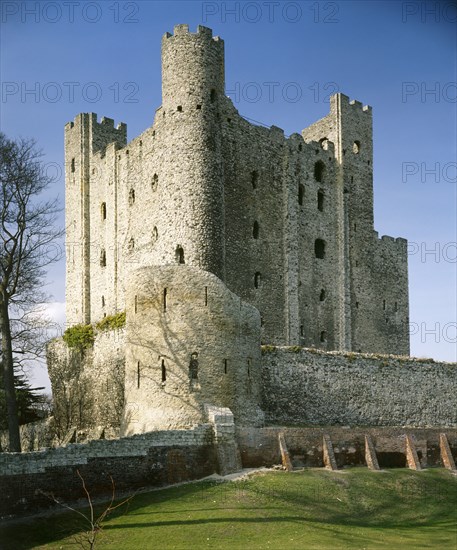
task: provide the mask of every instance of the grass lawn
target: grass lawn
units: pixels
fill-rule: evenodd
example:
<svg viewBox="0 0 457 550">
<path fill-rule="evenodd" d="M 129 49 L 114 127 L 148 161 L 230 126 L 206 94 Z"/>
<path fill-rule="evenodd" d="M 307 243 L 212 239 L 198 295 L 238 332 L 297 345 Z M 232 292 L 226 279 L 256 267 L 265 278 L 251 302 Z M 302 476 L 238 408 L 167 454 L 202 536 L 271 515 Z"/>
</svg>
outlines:
<svg viewBox="0 0 457 550">
<path fill-rule="evenodd" d="M 363 468 L 351 468 L 340 472 L 312 469 L 289 473 L 278 471 L 258 474 L 234 482 L 218 483 L 206 481 L 136 495 L 126 509 L 118 510 L 109 517 L 97 541 L 97 548 L 146 550 L 151 549 L 276 549 L 405 549 L 457 549 L 457 477 L 444 469 L 433 469 L 417 472 L 401 469 L 373 472 Z M 81 521 L 72 514 L 37 519 L 0 528 L 0 548 L 5 550 L 33 548 L 76 548 L 71 534 L 81 530 Z"/>
</svg>

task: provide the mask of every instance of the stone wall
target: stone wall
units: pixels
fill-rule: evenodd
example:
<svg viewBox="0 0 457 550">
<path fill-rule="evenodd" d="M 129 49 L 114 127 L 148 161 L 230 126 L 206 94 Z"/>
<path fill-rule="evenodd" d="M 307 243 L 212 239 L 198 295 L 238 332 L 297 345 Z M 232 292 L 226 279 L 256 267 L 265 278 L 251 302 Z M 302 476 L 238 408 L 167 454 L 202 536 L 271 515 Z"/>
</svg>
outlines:
<svg viewBox="0 0 457 550">
<path fill-rule="evenodd" d="M 266 414 L 266 423 L 272 425 L 319 425 L 457 427 L 457 365 L 453 363 L 437 363 L 432 360 L 424 360 L 404 357 L 349 353 L 345 354 L 298 348 L 276 348 L 264 346 L 262 358 L 263 408 Z"/>
<path fill-rule="evenodd" d="M 125 363 L 125 329 L 106 331 L 96 331 L 93 347 L 82 350 L 68 347 L 61 337 L 50 342 L 47 349 L 47 362 L 49 375 L 51 382 L 54 402 L 53 409 L 55 434 L 59 440 L 63 439 L 70 428 L 84 430 L 100 427 L 105 428 L 105 438 L 118 437 L 124 407 Z"/>
<path fill-rule="evenodd" d="M 125 299 L 131 271 L 143 266 L 185 263 L 216 274 L 230 290 L 260 311 L 262 319 L 262 339 L 264 343 L 314 346 L 323 349 L 352 349 L 357 351 L 407 354 L 409 350 L 406 242 L 398 240 L 388 244 L 374 239 L 373 216 L 372 110 L 340 93 L 331 98 L 330 115 L 288 139 L 279 127 L 263 128 L 242 118 L 224 91 L 224 42 L 202 26 L 193 34 L 185 25 L 178 25 L 171 36 L 168 32 L 162 39 L 162 105 L 156 112 L 153 125 L 126 145 L 124 124 L 115 129 L 111 118 L 97 122 L 95 115 L 80 115 L 66 127 L 67 245 L 67 322 L 96 322 L 104 316 L 125 309 Z"/>
<path fill-rule="evenodd" d="M 48 417 L 48 418 L 19 426 L 20 434 L 21 446 L 22 452 L 35 451 L 47 447 L 54 446 L 56 430 L 55 429 L 55 422 L 53 417 Z M 8 451 L 9 445 L 9 438 L 8 431 L 6 430 L 0 432 L 0 452 Z"/>
<path fill-rule="evenodd" d="M 215 275 L 187 265 L 174 266 L 145 267 L 131 274 L 127 296 L 126 353 L 126 375 L 125 379 L 126 405 L 122 428 L 123 435 L 146 432 L 155 429 L 186 428 L 201 423 L 205 417 L 204 406 L 229 407 L 233 412 L 237 425 L 262 425 L 264 415 L 260 409 L 260 315 L 254 307 L 243 302 L 229 290 Z"/>
<path fill-rule="evenodd" d="M 112 489 L 109 475 L 113 478 L 117 493 L 126 492 L 132 494 L 137 488 L 158 486 L 193 479 L 197 479 L 216 472 L 218 468 L 217 455 L 213 440 L 212 425 L 206 424 L 187 431 L 161 431 L 115 440 L 94 441 L 84 444 L 72 444 L 59 448 L 30 453 L 0 453 L 0 485 L 2 489 L 2 498 L 0 502 L 0 517 L 35 512 L 39 509 L 54 505 L 43 493 L 53 493 L 56 497 L 68 502 L 84 499 L 81 481 L 76 474 L 77 469 L 84 479 L 92 497 L 102 496 L 110 497 Z"/>
<path fill-rule="evenodd" d="M 324 427 L 296 428 L 292 427 L 271 427 L 258 429 L 246 427 L 237 429 L 237 439 L 244 467 L 253 467 L 270 466 L 281 463 L 281 455 L 277 436 L 282 433 L 294 467 L 324 467 L 323 452 L 323 436 L 328 435 L 332 443 L 337 466 L 366 466 L 365 451 L 365 436 L 370 436 L 381 468 L 396 467 L 406 467 L 406 436 L 411 435 L 422 467 L 443 467 L 440 451 L 440 433 L 446 433 L 454 459 L 457 458 L 457 429 L 373 428 L 357 428 L 328 426 Z"/>
</svg>

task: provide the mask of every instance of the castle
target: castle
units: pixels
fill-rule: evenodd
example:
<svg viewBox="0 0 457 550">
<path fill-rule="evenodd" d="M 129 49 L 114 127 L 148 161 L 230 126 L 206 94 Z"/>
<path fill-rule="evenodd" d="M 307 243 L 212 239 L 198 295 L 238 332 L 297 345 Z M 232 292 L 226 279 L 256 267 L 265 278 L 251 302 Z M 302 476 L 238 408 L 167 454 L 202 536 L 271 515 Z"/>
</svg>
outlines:
<svg viewBox="0 0 457 550">
<path fill-rule="evenodd" d="M 350 353 L 409 355 L 407 249 L 406 239 L 378 236 L 373 227 L 373 158 L 371 109 L 339 93 L 331 97 L 329 114 L 300 133 L 286 137 L 280 128 L 255 126 L 242 117 L 224 92 L 224 42 L 201 25 L 194 34 L 185 25 L 179 25 L 162 39 L 162 106 L 157 109 L 152 127 L 127 144 L 125 124 L 83 113 L 65 126 L 67 261 L 67 325 L 90 324 L 125 310 L 127 327 L 114 336 L 98 334 L 93 350 L 81 362 L 91 401 L 77 406 L 91 411 L 91 421 L 102 425 L 119 423 L 121 435 L 160 429 L 191 427 L 204 421 L 207 406 L 229 408 L 240 425 L 262 425 L 265 420 L 265 373 L 260 344 Z M 60 393 L 55 358 L 68 365 L 70 352 L 56 342 L 48 364 L 55 397 Z M 121 418 L 113 422 L 113 378 L 120 380 Z"/>
<path fill-rule="evenodd" d="M 457 365 L 409 357 L 406 240 L 378 236 L 373 227 L 372 144 L 371 110 L 339 93 L 331 98 L 329 115 L 288 139 L 279 128 L 254 126 L 240 116 L 224 92 L 224 43 L 203 26 L 193 33 L 181 24 L 162 41 L 163 101 L 151 128 L 127 144 L 126 126 L 105 118 L 98 122 L 95 114 L 81 114 L 65 127 L 67 247 L 67 332 L 47 345 L 47 359 L 53 394 L 53 416 L 43 424 L 22 426 L 23 450 L 36 452 L 0 453 L 0 482 L 3 489 L 0 514 L 21 513 L 49 505 L 44 490 L 64 499 L 81 497 L 78 473 L 98 496 L 107 495 L 102 480 L 110 476 L 119 490 L 156 486 L 254 467 L 283 463 L 284 468 L 366 466 L 370 468 L 443 466 L 454 471 L 457 458 Z"/>
</svg>

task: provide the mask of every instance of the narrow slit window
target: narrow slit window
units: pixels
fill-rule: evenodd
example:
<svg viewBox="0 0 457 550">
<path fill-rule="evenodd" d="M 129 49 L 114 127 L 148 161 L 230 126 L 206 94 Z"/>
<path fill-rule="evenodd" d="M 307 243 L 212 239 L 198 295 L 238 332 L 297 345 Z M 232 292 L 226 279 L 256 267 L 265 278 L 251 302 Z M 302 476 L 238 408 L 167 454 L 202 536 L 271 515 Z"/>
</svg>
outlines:
<svg viewBox="0 0 457 550">
<path fill-rule="evenodd" d="M 136 314 L 138 310 L 138 299 L 137 295 L 135 295 L 134 300 L 134 313 Z"/>
<path fill-rule="evenodd" d="M 315 244 L 315 257 L 320 259 L 324 259 L 325 257 L 325 241 L 321 239 L 316 239 Z"/>
<path fill-rule="evenodd" d="M 298 202 L 300 206 L 302 206 L 304 201 L 304 186 L 303 184 L 299 184 L 298 189 Z"/>
<path fill-rule="evenodd" d="M 319 190 L 317 196 L 318 210 L 322 212 L 324 209 L 324 192 L 321 190 Z"/>
<path fill-rule="evenodd" d="M 258 184 L 258 180 L 259 176 L 257 171 L 253 171 L 251 174 L 251 180 L 252 188 L 255 189 L 257 188 Z"/>
<path fill-rule="evenodd" d="M 261 276 L 260 272 L 256 272 L 254 278 L 254 285 L 257 290 L 260 286 L 261 280 Z"/>
<path fill-rule="evenodd" d="M 105 307 L 105 298 L 102 294 L 101 300 L 102 304 L 102 307 Z"/>
<path fill-rule="evenodd" d="M 383 300 L 383 310 L 386 310 L 386 300 Z"/>
<path fill-rule="evenodd" d="M 139 390 L 140 386 L 140 361 L 138 361 L 137 364 L 137 387 Z"/>
<path fill-rule="evenodd" d="M 208 304 L 208 288 L 209 287 L 205 286 L 205 306 L 209 305 Z"/>
<path fill-rule="evenodd" d="M 166 369 L 165 362 L 162 358 L 161 365 L 161 379 L 162 383 L 164 383 L 166 382 L 167 374 Z"/>
<path fill-rule="evenodd" d="M 228 360 L 226 359 L 224 359 L 224 374 L 227 374 L 228 364 Z"/>
<path fill-rule="evenodd" d="M 326 342 L 327 340 L 327 335 L 326 331 L 321 331 L 320 336 L 320 341 L 322 342 Z"/>
<path fill-rule="evenodd" d="M 102 203 L 101 204 L 101 218 L 102 220 L 106 220 L 107 212 L 106 207 L 106 203 L 104 202 Z"/>
<path fill-rule="evenodd" d="M 213 103 L 215 102 L 217 98 L 217 94 L 215 89 L 211 89 L 210 95 L 210 99 L 211 103 Z"/>
<path fill-rule="evenodd" d="M 322 303 L 325 300 L 326 296 L 326 294 L 325 289 L 321 289 L 319 299 Z"/>
<path fill-rule="evenodd" d="M 132 187 L 129 192 L 129 205 L 132 206 L 135 202 L 135 191 Z"/>
<path fill-rule="evenodd" d="M 254 239 L 258 239 L 259 237 L 260 229 L 259 224 L 256 220 L 253 225 L 253 237 Z"/>
<path fill-rule="evenodd" d="M 163 291 L 163 311 L 166 312 L 167 308 L 167 289 L 166 287 Z"/>
<path fill-rule="evenodd" d="M 155 173 L 152 178 L 151 185 L 153 191 L 156 191 L 158 186 L 158 183 L 159 179 L 157 173 Z"/>
<path fill-rule="evenodd" d="M 75 171 L 75 158 L 72 158 L 71 161 L 71 172 L 74 173 Z"/>
<path fill-rule="evenodd" d="M 106 267 L 106 253 L 105 249 L 102 249 L 100 255 L 100 266 L 102 267 Z"/>
<path fill-rule="evenodd" d="M 180 246 L 178 246 L 175 253 L 176 261 L 179 264 L 184 264 L 185 262 L 184 255 L 184 251 L 182 247 Z"/>
<path fill-rule="evenodd" d="M 303 337 L 304 337 L 304 326 L 302 325 L 300 325 L 300 336 Z"/>
<path fill-rule="evenodd" d="M 314 168 L 314 177 L 316 181 L 321 183 L 324 181 L 325 173 L 325 167 L 324 163 L 320 160 L 315 163 Z"/>
</svg>

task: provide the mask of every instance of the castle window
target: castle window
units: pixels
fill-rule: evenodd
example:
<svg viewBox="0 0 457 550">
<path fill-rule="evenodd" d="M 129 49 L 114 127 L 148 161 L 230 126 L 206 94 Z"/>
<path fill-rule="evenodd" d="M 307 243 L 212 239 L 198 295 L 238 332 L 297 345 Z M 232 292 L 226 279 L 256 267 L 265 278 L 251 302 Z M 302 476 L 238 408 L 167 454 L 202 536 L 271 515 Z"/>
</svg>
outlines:
<svg viewBox="0 0 457 550">
<path fill-rule="evenodd" d="M 324 301 L 326 297 L 326 293 L 325 289 L 321 289 L 319 299 L 322 303 Z"/>
<path fill-rule="evenodd" d="M 165 362 L 162 358 L 161 365 L 161 378 L 162 384 L 166 382 L 167 375 L 166 370 Z"/>
<path fill-rule="evenodd" d="M 360 142 L 356 140 L 357 141 L 354 141 L 352 149 L 354 154 L 359 154 L 360 150 Z"/>
<path fill-rule="evenodd" d="M 202 107 L 199 103 L 196 107 L 197 110 L 201 110 L 201 106 Z"/>
<path fill-rule="evenodd" d="M 314 168 L 314 177 L 317 182 L 321 183 L 324 181 L 325 171 L 325 167 L 324 163 L 320 160 L 315 163 Z"/>
<path fill-rule="evenodd" d="M 75 171 L 75 158 L 72 158 L 71 161 L 71 172 L 74 173 Z"/>
<path fill-rule="evenodd" d="M 102 295 L 101 299 L 102 307 L 105 307 L 105 299 L 103 295 Z"/>
<path fill-rule="evenodd" d="M 138 361 L 137 364 L 137 387 L 139 390 L 140 386 L 140 361 Z"/>
<path fill-rule="evenodd" d="M 157 174 L 155 173 L 152 178 L 151 187 L 152 187 L 152 191 L 156 191 L 158 186 L 158 179 L 159 179 Z"/>
<path fill-rule="evenodd" d="M 182 107 L 180 104 L 177 108 L 178 113 L 179 112 L 182 112 Z"/>
<path fill-rule="evenodd" d="M 259 238 L 259 234 L 260 230 L 259 225 L 257 221 L 255 221 L 253 227 L 253 237 L 254 239 L 258 239 Z"/>
<path fill-rule="evenodd" d="M 304 326 L 302 325 L 300 325 L 300 336 L 303 337 L 304 337 Z"/>
<path fill-rule="evenodd" d="M 354 223 L 354 232 L 358 231 L 357 230 L 357 225 L 358 224 Z"/>
<path fill-rule="evenodd" d="M 327 340 L 327 335 L 326 331 L 321 331 L 320 336 L 320 341 L 322 342 L 326 342 Z"/>
<path fill-rule="evenodd" d="M 102 267 L 106 267 L 106 253 L 105 249 L 102 249 L 100 255 L 100 266 Z"/>
<path fill-rule="evenodd" d="M 226 359 L 224 359 L 224 374 L 227 374 L 228 362 L 228 360 Z"/>
<path fill-rule="evenodd" d="M 316 239 L 315 244 L 315 257 L 320 259 L 324 259 L 325 255 L 325 246 L 326 244 L 324 240 L 320 239 Z"/>
<path fill-rule="evenodd" d="M 329 138 L 325 137 L 319 140 L 320 145 L 322 149 L 327 150 L 328 148 L 328 139 Z"/>
<path fill-rule="evenodd" d="M 138 299 L 136 294 L 134 297 L 134 313 L 136 314 L 138 310 Z"/>
<path fill-rule="evenodd" d="M 386 300 L 383 300 L 383 310 L 386 310 Z"/>
<path fill-rule="evenodd" d="M 216 101 L 217 95 L 216 91 L 215 89 L 211 89 L 210 95 L 210 99 L 211 103 L 214 103 Z"/>
<path fill-rule="evenodd" d="M 359 302 L 356 302 L 355 305 L 355 306 L 358 310 L 359 306 Z"/>
<path fill-rule="evenodd" d="M 319 190 L 317 196 L 318 202 L 317 200 L 318 205 L 318 209 L 319 211 L 323 211 L 324 209 L 324 192 L 321 190 Z"/>
<path fill-rule="evenodd" d="M 253 171 L 251 174 L 251 178 L 252 188 L 255 189 L 257 188 L 258 182 L 258 178 L 259 176 L 257 171 Z"/>
<path fill-rule="evenodd" d="M 163 311 L 166 312 L 167 308 L 167 289 L 166 287 L 163 291 Z"/>
<path fill-rule="evenodd" d="M 134 204 L 135 200 L 135 191 L 132 187 L 129 192 L 129 205 L 132 206 Z"/>
<path fill-rule="evenodd" d="M 396 313 L 398 310 L 398 302 L 395 302 L 394 307 Z"/>
<path fill-rule="evenodd" d="M 298 149 L 298 151 L 302 151 L 303 147 L 302 144 L 299 144 Z"/>
<path fill-rule="evenodd" d="M 189 366 L 189 378 L 191 383 L 198 380 L 198 370 L 199 366 L 198 359 L 198 354 L 197 352 L 193 352 L 190 359 Z"/>
<path fill-rule="evenodd" d="M 205 306 L 209 305 L 208 304 L 208 288 L 209 287 L 205 286 Z"/>
<path fill-rule="evenodd" d="M 301 207 L 303 205 L 304 197 L 304 188 L 303 184 L 299 184 L 298 189 L 298 202 Z"/>
<path fill-rule="evenodd" d="M 179 264 L 183 264 L 185 263 L 184 256 L 184 251 L 182 247 L 180 246 L 179 245 L 176 249 L 175 255 L 176 261 Z"/>
<path fill-rule="evenodd" d="M 152 233 L 152 243 L 154 244 L 158 239 L 158 230 L 156 226 L 154 226 Z"/>
<path fill-rule="evenodd" d="M 256 289 L 258 289 L 260 285 L 261 281 L 261 276 L 260 272 L 256 272 L 254 278 L 254 285 Z"/>
<path fill-rule="evenodd" d="M 101 218 L 102 220 L 106 220 L 106 212 L 107 214 L 106 208 L 106 204 L 104 201 L 101 205 Z"/>
<path fill-rule="evenodd" d="M 131 252 L 134 250 L 135 246 L 135 242 L 134 238 L 132 238 L 129 240 L 128 247 L 128 251 Z"/>
</svg>

